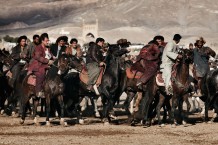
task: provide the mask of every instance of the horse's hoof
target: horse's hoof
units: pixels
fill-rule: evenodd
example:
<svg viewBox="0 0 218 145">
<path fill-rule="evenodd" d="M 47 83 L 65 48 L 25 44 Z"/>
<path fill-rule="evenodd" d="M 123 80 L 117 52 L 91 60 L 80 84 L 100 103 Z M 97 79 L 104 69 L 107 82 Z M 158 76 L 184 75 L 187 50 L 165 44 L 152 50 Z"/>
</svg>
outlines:
<svg viewBox="0 0 218 145">
<path fill-rule="evenodd" d="M 60 118 L 60 125 L 64 126 L 65 125 L 65 121 L 64 118 Z"/>
<path fill-rule="evenodd" d="M 36 126 L 40 126 L 40 122 L 39 124 L 37 117 L 34 118 L 34 123 Z"/>
<path fill-rule="evenodd" d="M 96 112 L 95 115 L 96 118 L 100 118 L 100 113 L 98 112 Z"/>
<path fill-rule="evenodd" d="M 214 123 L 213 120 L 211 120 L 206 123 L 210 124 L 213 124 Z"/>
<path fill-rule="evenodd" d="M 15 118 L 17 117 L 16 112 L 13 111 L 11 114 L 12 117 Z"/>
<path fill-rule="evenodd" d="M 111 114 L 110 113 L 109 117 L 115 120 L 118 120 L 117 116 L 115 116 Z"/>
<path fill-rule="evenodd" d="M 165 124 L 162 123 L 158 126 L 161 127 L 165 127 Z"/>
<path fill-rule="evenodd" d="M 135 124 L 136 124 L 134 120 L 132 120 L 130 124 L 131 126 L 135 126 Z"/>
<path fill-rule="evenodd" d="M 79 124 L 82 125 L 84 124 L 84 119 L 79 119 Z"/>
<path fill-rule="evenodd" d="M 85 111 L 87 107 L 88 106 L 82 106 L 81 109 L 81 111 Z"/>
<path fill-rule="evenodd" d="M 24 120 L 22 118 L 20 121 L 21 126 L 23 123 L 24 125 Z"/>
<path fill-rule="evenodd" d="M 51 127 L 51 125 L 50 121 L 46 121 L 46 126 Z"/>
<path fill-rule="evenodd" d="M 186 121 L 183 120 L 182 123 L 183 125 L 187 125 Z"/>
<path fill-rule="evenodd" d="M 176 128 L 176 126 L 177 125 L 173 124 L 172 123 L 171 128 Z"/>
<path fill-rule="evenodd" d="M 4 114 L 4 110 L 1 110 L 0 114 L 3 115 Z"/>
<path fill-rule="evenodd" d="M 105 126 L 109 126 L 111 124 L 107 121 L 105 122 L 104 123 Z"/>
</svg>

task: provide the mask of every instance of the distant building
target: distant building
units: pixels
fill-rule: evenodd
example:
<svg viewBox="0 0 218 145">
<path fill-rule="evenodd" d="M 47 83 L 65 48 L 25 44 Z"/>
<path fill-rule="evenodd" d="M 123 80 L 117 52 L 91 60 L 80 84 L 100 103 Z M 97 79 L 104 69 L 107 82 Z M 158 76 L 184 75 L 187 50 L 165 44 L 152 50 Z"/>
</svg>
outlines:
<svg viewBox="0 0 218 145">
<path fill-rule="evenodd" d="M 61 29 L 61 32 L 60 30 L 59 34 L 64 35 L 69 35 L 71 33 L 68 31 L 63 30 L 65 29 Z"/>
<path fill-rule="evenodd" d="M 82 33 L 82 38 L 84 43 L 90 42 L 91 41 L 95 41 L 95 40 L 98 36 L 99 35 L 98 31 L 99 33 L 98 28 L 98 19 L 96 19 L 96 23 L 94 24 L 85 24 L 85 20 L 83 18 Z"/>
</svg>

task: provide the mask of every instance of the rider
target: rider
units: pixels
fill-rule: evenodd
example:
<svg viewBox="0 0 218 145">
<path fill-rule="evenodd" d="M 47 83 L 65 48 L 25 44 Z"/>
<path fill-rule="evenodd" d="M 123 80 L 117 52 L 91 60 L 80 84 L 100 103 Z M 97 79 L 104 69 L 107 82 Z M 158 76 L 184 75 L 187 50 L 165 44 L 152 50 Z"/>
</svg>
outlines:
<svg viewBox="0 0 218 145">
<path fill-rule="evenodd" d="M 145 46 L 141 49 L 140 53 L 137 57 L 136 64 L 138 63 L 138 65 L 133 65 L 131 68 L 131 70 L 138 70 L 142 72 L 143 74 L 139 80 L 138 78 L 137 85 L 140 88 L 138 89 L 142 89 L 142 85 L 147 83 L 147 82 L 157 71 L 159 67 L 160 59 L 160 51 L 158 47 L 158 43 L 157 42 L 152 40 Z"/>
<path fill-rule="evenodd" d="M 170 83 L 172 67 L 175 63 L 177 58 L 179 59 L 182 58 L 182 55 L 178 54 L 179 49 L 177 44 L 179 43 L 181 38 L 182 38 L 180 34 L 175 34 L 173 38 L 173 41 L 167 43 L 166 47 L 164 49 L 162 57 L 162 63 L 160 67 L 163 74 L 162 73 L 165 84 L 166 90 L 167 95 L 168 94 L 172 94 L 172 87 Z"/>
<path fill-rule="evenodd" d="M 202 78 L 208 73 L 210 69 L 209 68 L 209 60 L 210 56 L 215 57 L 216 55 L 215 51 L 214 51 L 209 47 L 205 47 L 204 45 L 206 42 L 203 38 L 202 36 L 199 40 L 196 40 L 195 46 L 197 47 L 195 48 L 194 49 L 194 72 L 195 78 L 196 78 L 198 82 L 197 89 L 197 94 L 194 95 L 201 96 L 202 96 L 202 94 L 200 90 L 201 88 Z"/>
<path fill-rule="evenodd" d="M 27 37 L 25 36 L 20 36 L 18 39 L 18 43 L 13 49 L 12 47 L 12 52 L 11 54 L 13 61 L 14 59 L 11 70 L 12 74 L 12 78 L 9 81 L 10 86 L 13 87 L 16 80 L 21 71 L 21 70 L 25 64 L 26 62 L 27 61 L 23 60 L 27 58 L 28 51 L 27 46 L 26 40 L 27 42 Z"/>
<path fill-rule="evenodd" d="M 103 55 L 101 50 L 104 43 L 104 39 L 102 38 L 97 38 L 96 41 L 96 43 L 91 45 L 88 50 L 87 57 L 87 62 L 86 60 L 87 65 L 89 80 L 87 84 L 88 85 L 87 89 L 90 90 L 91 90 L 94 84 L 99 85 L 97 84 L 96 83 L 96 82 L 98 78 L 100 71 L 99 65 L 101 67 L 105 65 L 105 63 L 103 61 Z"/>
<path fill-rule="evenodd" d="M 35 34 L 33 37 L 33 42 L 28 45 L 28 56 L 31 60 L 32 56 L 32 55 L 34 51 L 35 47 L 39 45 L 39 35 Z"/>
<path fill-rule="evenodd" d="M 78 40 L 76 38 L 72 38 L 70 42 L 70 44 L 66 49 L 66 54 L 68 55 L 72 55 L 78 57 L 76 58 L 81 58 L 82 56 L 82 52 L 81 47 L 78 43 Z"/>
<path fill-rule="evenodd" d="M 65 36 L 61 36 L 57 38 L 56 43 L 51 45 L 50 48 L 50 50 L 53 56 L 57 58 L 62 54 L 65 53 L 66 48 L 65 43 L 66 45 L 66 41 L 67 41 Z"/>
<path fill-rule="evenodd" d="M 160 54 L 160 59 L 162 59 L 162 55 L 165 47 L 167 43 L 165 42 L 164 41 L 164 37 L 160 35 L 158 35 L 156 36 L 152 39 L 158 43 L 158 45 L 161 55 Z"/>
<path fill-rule="evenodd" d="M 29 73 L 33 72 L 35 74 L 36 78 L 36 85 L 35 90 L 37 98 L 38 97 L 43 97 L 44 95 L 42 86 L 45 79 L 46 70 L 48 67 L 49 64 L 50 66 L 53 62 L 53 57 L 49 50 L 48 45 L 49 47 L 49 38 L 47 33 L 43 33 L 40 37 L 40 40 L 41 44 L 36 47 L 35 48 L 32 59 L 29 65 L 28 69 Z"/>
</svg>

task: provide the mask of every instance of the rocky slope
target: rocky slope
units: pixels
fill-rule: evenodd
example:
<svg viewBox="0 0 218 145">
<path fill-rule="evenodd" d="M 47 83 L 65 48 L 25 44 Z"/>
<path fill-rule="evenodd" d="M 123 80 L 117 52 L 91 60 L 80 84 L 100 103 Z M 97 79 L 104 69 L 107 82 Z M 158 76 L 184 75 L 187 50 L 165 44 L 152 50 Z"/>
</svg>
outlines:
<svg viewBox="0 0 218 145">
<path fill-rule="evenodd" d="M 216 47 L 218 46 L 217 40 L 218 28 L 218 0 L 180 0 L 176 1 L 166 0 L 93 0 L 35 0 L 34 2 L 30 0 L 9 0 L 6 2 L 0 1 L 1 8 L 0 11 L 0 24 L 5 26 L 16 21 L 23 22 L 29 26 L 18 30 L 4 29 L 0 26 L 0 35 L 11 34 L 11 35 L 26 34 L 31 36 L 34 33 L 49 32 L 54 38 L 59 35 L 59 31 L 63 29 L 70 32 L 71 37 L 76 37 L 81 36 L 81 32 L 82 18 L 88 23 L 93 23 L 97 18 L 99 21 L 99 35 L 105 37 L 109 42 L 113 42 L 121 37 L 127 38 L 131 41 L 136 42 L 148 42 L 155 34 L 161 34 L 165 36 L 168 41 L 169 41 L 174 33 L 180 33 L 184 36 L 183 43 L 186 44 L 195 40 L 199 36 L 206 36 L 207 44 Z"/>
</svg>

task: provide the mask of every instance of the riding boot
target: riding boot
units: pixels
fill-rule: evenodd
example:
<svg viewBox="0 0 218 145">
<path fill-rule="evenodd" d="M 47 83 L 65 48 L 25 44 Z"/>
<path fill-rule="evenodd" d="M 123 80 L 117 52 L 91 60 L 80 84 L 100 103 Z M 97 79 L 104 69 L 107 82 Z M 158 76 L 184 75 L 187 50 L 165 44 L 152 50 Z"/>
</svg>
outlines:
<svg viewBox="0 0 218 145">
<path fill-rule="evenodd" d="M 15 79 L 14 78 L 10 78 L 8 82 L 9 86 L 13 88 L 14 87 Z"/>
</svg>

